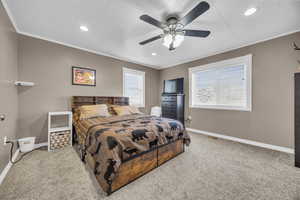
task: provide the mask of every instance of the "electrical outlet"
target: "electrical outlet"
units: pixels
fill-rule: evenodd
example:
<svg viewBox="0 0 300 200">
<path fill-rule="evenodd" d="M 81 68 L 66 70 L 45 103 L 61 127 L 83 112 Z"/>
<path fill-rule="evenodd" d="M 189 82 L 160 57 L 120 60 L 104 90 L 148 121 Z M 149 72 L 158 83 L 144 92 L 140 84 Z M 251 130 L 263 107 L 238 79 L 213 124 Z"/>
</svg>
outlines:
<svg viewBox="0 0 300 200">
<path fill-rule="evenodd" d="M 8 144 L 7 143 L 7 136 L 4 136 L 4 145 Z"/>
<path fill-rule="evenodd" d="M 192 119 L 193 118 L 189 115 L 186 119 L 185 121 L 188 123 L 191 123 Z"/>
</svg>

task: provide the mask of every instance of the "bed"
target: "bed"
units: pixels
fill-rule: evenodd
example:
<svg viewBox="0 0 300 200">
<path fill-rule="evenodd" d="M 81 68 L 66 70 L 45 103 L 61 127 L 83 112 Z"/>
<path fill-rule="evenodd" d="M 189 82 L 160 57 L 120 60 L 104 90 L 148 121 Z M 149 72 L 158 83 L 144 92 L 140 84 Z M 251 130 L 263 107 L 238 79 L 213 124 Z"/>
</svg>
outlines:
<svg viewBox="0 0 300 200">
<path fill-rule="evenodd" d="M 112 97 L 90 96 L 73 96 L 72 101 L 74 136 L 74 141 L 78 144 L 82 161 L 87 163 L 94 173 L 97 180 L 104 191 L 109 195 L 124 186 L 161 165 L 171 159 L 184 152 L 185 145 L 190 144 L 190 139 L 183 125 L 179 122 L 175 120 L 150 116 L 140 113 L 120 116 L 114 115 L 107 117 L 96 117 L 88 119 L 79 120 L 77 117 L 77 110 L 80 106 L 89 105 L 106 104 L 111 113 L 113 105 L 124 106 L 129 106 L 129 99 L 126 97 Z"/>
</svg>

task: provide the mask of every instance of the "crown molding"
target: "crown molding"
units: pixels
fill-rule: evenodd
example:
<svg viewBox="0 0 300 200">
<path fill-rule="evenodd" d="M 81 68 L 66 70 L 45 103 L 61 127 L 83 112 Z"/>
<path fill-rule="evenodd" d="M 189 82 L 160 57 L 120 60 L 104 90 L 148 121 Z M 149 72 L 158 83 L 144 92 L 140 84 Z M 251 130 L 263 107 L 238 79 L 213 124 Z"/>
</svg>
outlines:
<svg viewBox="0 0 300 200">
<path fill-rule="evenodd" d="M 16 21 L 15 21 L 13 16 L 10 10 L 6 1 L 7 0 L 1 0 L 3 6 L 11 22 L 17 33 L 19 33 L 19 30 L 17 26 Z"/>
<path fill-rule="evenodd" d="M 18 34 L 27 36 L 39 39 L 58 44 L 68 47 L 77 49 L 95 54 L 112 58 L 119 60 L 136 64 L 151 68 L 158 70 L 161 70 L 169 68 L 188 63 L 195 61 L 212 56 L 213 56 L 224 53 L 242 48 L 271 40 L 285 36 L 295 33 L 300 32 L 300 28 L 296 30 L 292 31 L 274 36 L 261 40 L 253 42 L 246 43 L 232 48 L 228 48 L 198 57 L 189 59 L 187 59 L 180 61 L 175 64 L 173 64 L 165 66 L 161 66 L 151 65 L 129 59 L 122 57 L 116 56 L 111 54 L 98 51 L 90 50 L 91 49 L 82 48 L 78 46 L 58 41 L 32 34 L 20 31 L 17 31 Z"/>
<path fill-rule="evenodd" d="M 253 45 L 264 42 L 278 38 L 289 35 L 299 32 L 300 32 L 300 29 L 296 29 L 296 30 L 291 31 L 273 36 L 262 40 L 257 40 L 259 41 L 245 43 L 241 45 L 235 46 L 237 47 L 227 48 L 223 50 L 217 51 L 216 51 L 212 53 L 207 54 L 203 56 L 187 59 L 185 59 L 181 61 L 178 62 L 178 64 L 174 64 L 162 67 L 159 69 L 165 69 L 188 63 L 195 61 L 212 56 L 213 56 L 231 51 L 239 49 L 245 47 Z"/>
<path fill-rule="evenodd" d="M 15 29 L 18 34 L 30 37 L 35 38 L 46 41 L 62 45 L 68 47 L 84 51 L 98 55 L 104 56 L 131 63 L 140 65 L 158 70 L 162 68 L 159 66 L 146 64 L 146 63 L 139 62 L 126 58 L 118 56 L 112 54 L 94 50 L 83 48 L 78 46 L 63 42 L 59 41 L 33 34 L 22 31 L 18 28 L 17 24 L 13 16 L 11 11 L 8 6 L 7 1 L 8 0 L 1 0 L 2 3 L 4 8 L 5 9 L 10 20 Z"/>
<path fill-rule="evenodd" d="M 133 60 L 118 56 L 107 53 L 92 50 L 84 48 L 78 46 L 63 42 L 47 38 L 48 37 L 43 37 L 25 32 L 21 31 L 19 31 L 18 34 L 34 38 L 54 43 L 68 47 L 91 53 L 98 55 L 113 58 L 122 61 L 140 65 L 154 69 L 158 70 L 162 68 L 159 66 L 151 65 L 140 62 L 135 61 Z"/>
<path fill-rule="evenodd" d="M 170 65 L 165 66 L 151 65 L 145 63 L 139 62 L 126 58 L 114 55 L 110 53 L 107 53 L 84 48 L 74 45 L 44 37 L 29 33 L 21 31 L 18 27 L 16 22 L 7 4 L 7 0 L 1 0 L 2 3 L 15 29 L 18 34 L 27 36 L 58 44 L 68 47 L 77 49 L 95 54 L 112 58 L 122 61 L 129 62 L 135 64 L 141 65 L 147 67 L 158 70 L 161 70 L 169 68 L 199 60 L 205 58 L 223 53 L 224 53 L 235 50 L 245 47 L 268 41 L 274 39 L 295 33 L 300 32 L 300 29 L 298 29 L 266 38 L 267 39 L 260 40 L 253 42 L 248 42 L 241 45 L 235 46 L 237 47 L 228 48 L 201 56 L 182 60 Z"/>
</svg>

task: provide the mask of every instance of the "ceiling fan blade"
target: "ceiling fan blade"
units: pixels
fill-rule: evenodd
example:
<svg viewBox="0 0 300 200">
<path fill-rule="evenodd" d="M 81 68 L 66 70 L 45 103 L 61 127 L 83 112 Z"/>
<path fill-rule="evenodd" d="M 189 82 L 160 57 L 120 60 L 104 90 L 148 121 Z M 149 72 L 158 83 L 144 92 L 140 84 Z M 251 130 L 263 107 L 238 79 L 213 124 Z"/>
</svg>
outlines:
<svg viewBox="0 0 300 200">
<path fill-rule="evenodd" d="M 166 27 L 166 25 L 161 22 L 160 22 L 157 20 L 148 15 L 144 15 L 140 16 L 140 19 L 145 22 L 157 27 L 162 29 Z"/>
<path fill-rule="evenodd" d="M 185 36 L 198 37 L 208 37 L 206 36 L 210 35 L 210 31 L 196 30 L 184 30 L 185 34 Z"/>
<path fill-rule="evenodd" d="M 159 36 L 156 36 L 146 40 L 139 43 L 140 45 L 144 45 L 148 43 L 152 42 L 161 38 L 163 37 L 161 35 L 157 35 Z"/>
<path fill-rule="evenodd" d="M 203 1 L 201 2 L 195 7 L 186 15 L 180 20 L 180 23 L 184 26 L 185 26 L 190 23 L 205 12 L 210 8 L 209 4 L 207 2 Z"/>
</svg>

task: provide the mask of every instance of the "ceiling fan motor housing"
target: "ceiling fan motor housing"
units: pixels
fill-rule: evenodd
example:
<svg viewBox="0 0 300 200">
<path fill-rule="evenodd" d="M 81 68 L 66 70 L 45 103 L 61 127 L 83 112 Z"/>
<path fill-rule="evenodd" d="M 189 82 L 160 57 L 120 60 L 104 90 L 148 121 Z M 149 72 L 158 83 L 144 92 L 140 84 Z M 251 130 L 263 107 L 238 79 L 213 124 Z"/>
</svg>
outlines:
<svg viewBox="0 0 300 200">
<path fill-rule="evenodd" d="M 169 16 L 166 21 L 168 25 L 172 25 L 178 23 L 179 20 L 177 16 L 173 15 L 171 16 Z"/>
</svg>

